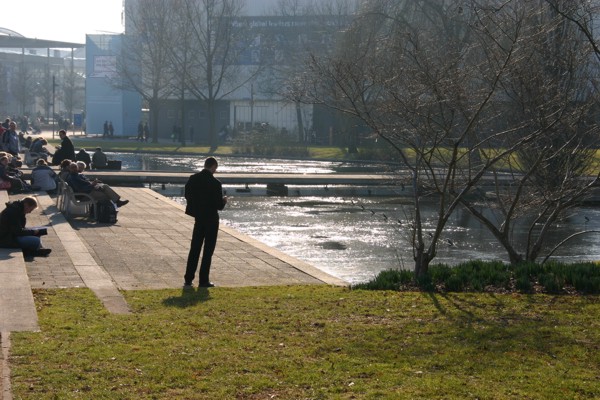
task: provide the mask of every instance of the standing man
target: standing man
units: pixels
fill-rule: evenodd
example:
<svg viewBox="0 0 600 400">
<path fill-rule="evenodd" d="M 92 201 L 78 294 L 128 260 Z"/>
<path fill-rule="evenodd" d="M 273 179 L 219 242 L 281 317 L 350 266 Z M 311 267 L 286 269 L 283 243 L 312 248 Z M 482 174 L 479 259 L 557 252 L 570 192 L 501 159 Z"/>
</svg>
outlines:
<svg viewBox="0 0 600 400">
<path fill-rule="evenodd" d="M 14 156 L 18 156 L 20 152 L 20 144 L 19 137 L 16 131 L 17 125 L 15 121 L 10 121 L 8 128 L 3 134 L 2 139 L 2 146 L 4 150 Z"/>
<path fill-rule="evenodd" d="M 137 128 L 137 136 L 136 140 L 142 142 L 143 142 L 144 138 L 144 130 L 142 121 L 140 121 Z"/>
<path fill-rule="evenodd" d="M 143 126 L 144 136 L 145 142 L 149 142 L 148 141 L 150 134 L 149 128 L 147 122 L 144 122 L 144 128 Z"/>
<path fill-rule="evenodd" d="M 227 202 L 227 196 L 223 196 L 222 183 L 213 176 L 219 164 L 214 157 L 210 157 L 205 160 L 203 170 L 191 176 L 185 186 L 185 195 L 187 202 L 185 214 L 195 217 L 195 221 L 184 281 L 184 287 L 191 287 L 199 262 L 201 249 L 204 243 L 204 248 L 199 275 L 199 287 L 214 287 L 209 278 L 209 274 L 212 258 L 216 245 L 219 226 L 219 210 L 222 210 Z"/>
</svg>

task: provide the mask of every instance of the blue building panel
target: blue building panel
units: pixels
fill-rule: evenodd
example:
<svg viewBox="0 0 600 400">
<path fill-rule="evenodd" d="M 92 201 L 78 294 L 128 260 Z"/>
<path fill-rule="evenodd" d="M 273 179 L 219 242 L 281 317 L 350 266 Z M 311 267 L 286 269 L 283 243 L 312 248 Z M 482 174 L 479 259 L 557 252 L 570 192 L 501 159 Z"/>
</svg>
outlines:
<svg viewBox="0 0 600 400">
<path fill-rule="evenodd" d="M 123 35 L 86 35 L 86 134 L 103 134 L 105 122 L 113 124 L 114 136 L 137 136 L 137 125 L 141 118 L 141 96 L 135 92 L 119 88 L 120 79 L 118 71 L 120 61 Z"/>
</svg>

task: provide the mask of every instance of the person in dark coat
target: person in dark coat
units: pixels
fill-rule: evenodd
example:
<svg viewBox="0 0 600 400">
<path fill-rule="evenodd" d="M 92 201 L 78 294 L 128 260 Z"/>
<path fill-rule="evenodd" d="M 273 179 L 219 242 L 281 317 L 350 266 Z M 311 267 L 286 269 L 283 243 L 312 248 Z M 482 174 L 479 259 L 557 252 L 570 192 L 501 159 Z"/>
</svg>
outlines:
<svg viewBox="0 0 600 400">
<path fill-rule="evenodd" d="M 86 169 L 90 169 L 91 163 L 91 157 L 89 153 L 83 148 L 81 148 L 79 152 L 76 155 L 76 161 L 81 161 L 85 163 L 86 165 Z"/>
<path fill-rule="evenodd" d="M 68 136 L 65 130 L 59 130 L 59 136 L 62 140 L 61 142 L 60 149 L 56 150 L 56 151 L 52 159 L 52 165 L 60 165 L 62 161 L 66 159 L 71 160 L 75 160 L 76 156 L 75 155 L 74 145 Z"/>
<path fill-rule="evenodd" d="M 24 199 L 6 203 L 6 207 L 0 214 L 0 247 L 5 248 L 21 248 L 25 256 L 29 257 L 34 256 L 49 256 L 51 249 L 43 248 L 40 237 L 48 233 L 44 229 L 30 229 L 26 228 L 26 214 L 30 213 L 37 208 L 38 204 L 36 199 L 32 197 L 25 197 Z"/>
<path fill-rule="evenodd" d="M 209 275 L 212 258 L 216 245 L 219 226 L 219 210 L 223 210 L 227 201 L 227 196 L 223 196 L 221 182 L 213 176 L 218 166 L 217 159 L 210 157 L 205 160 L 204 170 L 191 176 L 185 186 L 185 195 L 187 202 L 185 213 L 195 218 L 194 227 L 184 280 L 184 286 L 191 287 L 197 269 L 203 244 L 204 248 L 199 275 L 199 287 L 211 287 L 215 285 L 209 281 Z"/>
<path fill-rule="evenodd" d="M 97 147 L 95 151 L 92 156 L 92 166 L 94 169 L 98 169 L 105 168 L 108 166 L 108 160 L 106 154 L 103 152 L 101 147 Z"/>
<path fill-rule="evenodd" d="M 121 207 L 129 203 L 129 200 L 121 200 L 120 195 L 115 192 L 109 185 L 102 183 L 97 180 L 91 181 L 80 172 L 77 163 L 71 163 L 69 166 L 69 174 L 66 181 L 72 188 L 74 192 L 85 193 L 89 195 L 95 200 L 100 202 L 111 201 L 115 203 L 117 207 Z"/>
</svg>

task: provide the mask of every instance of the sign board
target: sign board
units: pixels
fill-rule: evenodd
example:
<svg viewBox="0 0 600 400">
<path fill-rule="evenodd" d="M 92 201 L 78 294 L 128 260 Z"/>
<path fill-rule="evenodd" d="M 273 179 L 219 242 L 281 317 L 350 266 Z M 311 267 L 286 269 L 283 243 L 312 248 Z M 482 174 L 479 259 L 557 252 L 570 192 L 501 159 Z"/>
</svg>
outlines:
<svg viewBox="0 0 600 400">
<path fill-rule="evenodd" d="M 99 55 L 95 55 L 93 59 L 93 70 L 89 77 L 92 78 L 114 78 L 117 74 L 117 56 Z"/>
<path fill-rule="evenodd" d="M 75 114 L 73 114 L 73 121 L 74 127 L 82 127 L 83 125 L 83 114 L 79 113 Z"/>
</svg>

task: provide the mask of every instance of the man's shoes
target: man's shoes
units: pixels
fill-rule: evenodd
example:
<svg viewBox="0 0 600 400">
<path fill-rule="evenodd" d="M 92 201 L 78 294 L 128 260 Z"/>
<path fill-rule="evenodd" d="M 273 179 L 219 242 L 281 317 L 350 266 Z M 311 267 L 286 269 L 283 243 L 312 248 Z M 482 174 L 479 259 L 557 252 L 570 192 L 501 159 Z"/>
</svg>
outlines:
<svg viewBox="0 0 600 400">
<path fill-rule="evenodd" d="M 121 207 L 127 205 L 129 202 L 129 200 L 117 200 L 116 203 L 117 207 Z"/>
<path fill-rule="evenodd" d="M 206 282 L 208 283 L 200 283 L 198 287 L 201 288 L 206 288 L 215 287 L 215 284 L 211 282 Z"/>
<path fill-rule="evenodd" d="M 46 257 L 50 254 L 52 250 L 47 248 L 39 248 L 33 252 L 33 255 L 37 257 Z"/>
</svg>

